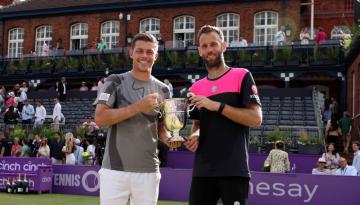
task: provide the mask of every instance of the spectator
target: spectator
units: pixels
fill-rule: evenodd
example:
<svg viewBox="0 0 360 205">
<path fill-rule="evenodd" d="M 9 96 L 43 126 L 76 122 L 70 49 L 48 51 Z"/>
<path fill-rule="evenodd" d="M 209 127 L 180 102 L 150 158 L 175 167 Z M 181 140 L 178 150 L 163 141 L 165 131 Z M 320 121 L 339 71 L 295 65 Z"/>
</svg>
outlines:
<svg viewBox="0 0 360 205">
<path fill-rule="evenodd" d="M 54 98 L 54 102 L 55 106 L 54 107 L 52 116 L 54 127 L 57 129 L 59 129 L 59 124 L 63 117 L 61 104 L 60 103 L 58 98 Z"/>
<path fill-rule="evenodd" d="M 18 118 L 20 117 L 19 113 L 16 108 L 15 108 L 12 106 L 11 105 L 4 115 L 4 123 L 8 125 L 13 125 L 18 123 Z"/>
<path fill-rule="evenodd" d="M 35 113 L 34 108 L 30 103 L 29 105 L 29 101 L 27 100 L 28 99 L 24 100 L 24 105 L 21 113 L 22 119 L 22 124 L 31 124 L 32 118 L 33 118 Z"/>
<path fill-rule="evenodd" d="M 345 158 L 341 157 L 339 161 L 340 168 L 336 170 L 336 173 L 335 174 L 339 176 L 357 176 L 357 170 L 354 168 L 356 167 L 350 166 L 347 164 L 347 160 Z"/>
<path fill-rule="evenodd" d="M 354 155 L 352 165 L 353 166 L 355 167 L 357 171 L 357 175 L 360 176 L 360 152 L 359 147 L 360 149 L 360 144 L 357 140 L 357 142 L 353 142 L 352 144 L 352 148 L 354 152 Z"/>
<path fill-rule="evenodd" d="M 81 146 L 80 145 L 81 142 L 80 139 L 76 139 L 74 140 L 75 144 L 75 149 L 74 154 L 76 163 L 74 164 L 81 165 L 83 164 L 83 160 L 82 155 L 84 151 L 84 148 Z"/>
<path fill-rule="evenodd" d="M 103 40 L 102 38 L 99 43 L 97 45 L 97 50 L 101 52 L 102 51 L 105 49 L 107 49 L 107 45 Z"/>
<path fill-rule="evenodd" d="M 14 106 L 15 102 L 15 95 L 13 91 L 12 91 L 8 93 L 8 97 L 9 96 L 5 103 L 5 109 L 7 109 L 11 106 Z"/>
<path fill-rule="evenodd" d="M 322 27 L 320 27 L 319 26 L 318 31 L 315 38 L 316 43 L 319 44 L 325 42 L 326 38 L 326 33 L 324 32 Z"/>
<path fill-rule="evenodd" d="M 86 119 L 86 120 L 82 125 L 83 128 L 87 128 L 88 129 L 88 133 L 86 134 L 94 134 L 99 128 L 95 122 L 94 121 L 93 117 L 89 116 Z"/>
<path fill-rule="evenodd" d="M 170 93 L 170 98 L 174 97 L 173 96 L 173 87 L 169 80 L 168 79 L 164 79 L 164 83 L 168 86 Z"/>
<path fill-rule="evenodd" d="M 336 145 L 337 141 L 340 139 L 342 134 L 339 125 L 335 119 L 332 119 L 328 124 L 326 128 L 325 134 L 326 138 L 326 142 L 327 144 L 332 143 L 335 145 Z"/>
<path fill-rule="evenodd" d="M 21 153 L 21 147 L 19 138 L 15 137 L 14 140 L 14 144 L 12 145 L 11 152 L 11 156 L 16 157 L 20 157 Z"/>
<path fill-rule="evenodd" d="M 22 83 L 22 87 L 20 87 L 20 91 L 23 92 L 27 93 L 29 89 L 27 86 L 27 83 L 25 81 Z"/>
<path fill-rule="evenodd" d="M 285 45 L 286 41 L 285 28 L 285 26 L 281 26 L 279 31 L 277 32 L 275 36 L 276 44 L 277 45 Z"/>
<path fill-rule="evenodd" d="M 330 120 L 331 122 L 332 111 L 331 113 L 330 106 L 328 105 L 326 105 L 323 113 L 323 118 L 324 126 L 325 126 L 327 125 Z"/>
<path fill-rule="evenodd" d="M 275 149 L 272 149 L 269 154 L 266 160 L 265 161 L 264 166 L 269 166 L 270 164 L 270 172 L 275 173 L 284 173 L 288 171 L 290 171 L 290 164 L 287 152 L 283 151 L 284 146 L 284 142 L 282 141 L 277 141 L 275 144 Z"/>
<path fill-rule="evenodd" d="M 42 47 L 42 54 L 40 55 L 44 56 L 48 56 L 49 54 L 49 47 L 47 43 L 48 42 L 44 42 L 44 43 Z"/>
<path fill-rule="evenodd" d="M 82 91 L 88 91 L 89 90 L 87 86 L 86 87 L 86 82 L 83 81 L 81 84 L 81 86 L 79 90 Z"/>
<path fill-rule="evenodd" d="M 248 45 L 247 40 L 244 38 L 240 36 L 239 40 L 240 42 L 239 47 L 247 47 Z"/>
<path fill-rule="evenodd" d="M 91 91 L 98 91 L 98 88 L 95 82 L 94 81 L 92 88 L 91 86 Z"/>
<path fill-rule="evenodd" d="M 0 130 L 0 157 L 12 156 L 11 155 L 11 149 L 13 144 L 11 140 L 10 140 L 5 136 L 5 132 Z"/>
<path fill-rule="evenodd" d="M 47 138 L 43 138 L 41 142 L 41 146 L 39 148 L 37 153 L 37 157 L 42 158 L 48 158 L 46 159 L 50 158 L 50 149 L 48 145 L 48 141 Z"/>
<path fill-rule="evenodd" d="M 27 100 L 27 96 L 26 92 L 22 91 L 19 90 L 19 94 L 20 94 L 18 98 L 18 103 L 17 107 L 20 113 L 21 111 L 22 113 L 23 104 L 24 106 L 24 101 Z M 16 97 L 14 100 L 16 101 Z"/>
<path fill-rule="evenodd" d="M 313 169 L 312 172 L 313 175 L 329 175 L 330 173 L 328 169 L 326 169 L 326 162 L 325 158 L 319 158 L 317 163 L 318 165 L 318 167 Z"/>
<path fill-rule="evenodd" d="M 45 107 L 44 108 L 42 100 L 37 100 L 36 103 L 36 108 L 35 117 L 34 128 L 39 125 L 43 125 L 43 124 L 45 120 L 45 118 L 47 114 Z"/>
<path fill-rule="evenodd" d="M 50 146 L 49 144 L 50 151 L 50 155 L 52 162 L 52 164 L 62 164 L 63 156 L 62 149 L 65 144 L 63 140 L 61 138 L 61 134 L 58 130 L 54 135 L 54 139 L 50 141 Z"/>
<path fill-rule="evenodd" d="M 71 132 L 67 132 L 65 136 L 65 144 L 62 149 L 62 152 L 64 152 L 66 157 L 65 164 L 70 165 L 75 165 L 76 161 L 74 153 L 75 149 L 74 138 L 72 133 Z"/>
<path fill-rule="evenodd" d="M 30 146 L 31 151 L 31 155 L 32 157 L 36 157 L 37 155 L 37 153 L 42 143 L 42 136 L 41 136 L 37 134 L 34 137 L 34 138 Z"/>
<path fill-rule="evenodd" d="M 85 164 L 89 165 L 93 165 L 94 164 L 94 160 L 96 155 L 95 154 L 95 149 L 96 149 L 94 144 L 93 144 L 94 142 L 92 138 L 90 138 L 87 140 L 88 144 L 86 151 L 89 155 L 85 162 Z"/>
<path fill-rule="evenodd" d="M 165 43 L 163 39 L 161 34 L 159 33 L 157 36 L 158 45 L 160 46 L 164 46 Z"/>
<path fill-rule="evenodd" d="M 230 43 L 230 47 L 240 47 L 240 43 L 239 39 L 237 35 L 235 35 L 234 38 Z"/>
<path fill-rule="evenodd" d="M 21 153 L 20 157 L 30 157 L 31 155 L 31 150 L 29 146 L 29 141 L 26 139 L 22 139 L 22 143 L 23 145 L 21 149 Z"/>
<path fill-rule="evenodd" d="M 326 168 L 330 170 L 331 173 L 334 173 L 338 167 L 339 166 L 339 162 L 340 156 L 336 151 L 334 146 L 335 145 L 331 143 L 327 145 L 327 152 L 322 154 L 322 159 L 323 157 L 326 161 Z"/>
<path fill-rule="evenodd" d="M 348 153 L 348 148 L 350 144 L 351 136 L 352 124 L 352 120 L 351 116 L 349 112 L 345 111 L 343 114 L 343 118 L 341 118 L 339 122 L 339 126 L 341 130 L 342 134 L 342 140 L 344 149 L 344 153 Z"/>
<path fill-rule="evenodd" d="M 98 93 L 99 93 L 104 84 L 105 78 L 106 77 L 101 77 L 100 80 L 99 80 L 97 85 L 98 89 Z"/>
<path fill-rule="evenodd" d="M 58 93 L 58 97 L 60 101 L 65 101 L 66 99 L 67 89 L 66 85 L 67 87 L 66 79 L 65 77 L 61 77 L 60 79 L 60 83 L 58 82 L 56 82 L 56 92 Z"/>
<path fill-rule="evenodd" d="M 331 100 L 330 109 L 332 113 L 332 117 L 337 120 L 339 120 L 339 106 L 337 100 L 335 98 L 331 97 Z"/>
<path fill-rule="evenodd" d="M 301 31 L 300 36 L 301 45 L 308 45 L 310 40 L 310 34 L 308 30 L 308 27 L 304 27 Z"/>
</svg>

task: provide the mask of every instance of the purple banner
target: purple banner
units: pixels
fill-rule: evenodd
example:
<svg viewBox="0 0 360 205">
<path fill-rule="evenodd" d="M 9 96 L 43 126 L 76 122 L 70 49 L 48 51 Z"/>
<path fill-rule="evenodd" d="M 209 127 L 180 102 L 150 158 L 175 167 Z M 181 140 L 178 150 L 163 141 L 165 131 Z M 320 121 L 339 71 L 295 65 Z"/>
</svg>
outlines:
<svg viewBox="0 0 360 205">
<path fill-rule="evenodd" d="M 358 205 L 359 203 L 356 197 L 357 193 L 360 188 L 360 177 L 338 176 L 322 176 L 306 174 L 279 174 L 252 172 L 252 176 L 250 184 L 249 197 L 249 204 L 254 205 L 300 205 L 307 204 L 312 205 L 335 204 Z M 187 201 L 190 187 L 191 177 L 191 169 L 176 169 L 164 168 L 161 169 L 162 177 L 160 185 L 160 189 L 159 198 L 163 200 L 172 200 Z"/>
<path fill-rule="evenodd" d="M 168 159 L 167 166 L 170 168 L 186 168 L 190 169 L 193 167 L 194 153 L 186 151 L 168 151 Z M 321 156 L 315 155 L 307 155 L 293 154 L 289 154 L 289 158 L 291 165 L 296 164 L 296 173 L 311 173 L 311 171 L 316 165 L 317 160 Z M 249 164 L 251 171 L 262 171 L 264 162 L 267 156 L 266 154 L 249 153 Z"/>
<path fill-rule="evenodd" d="M 0 157 L 0 173 L 25 173 L 27 174 L 36 173 L 39 165 L 44 166 L 51 166 L 51 163 L 52 164 L 50 159 L 39 158 L 21 157 Z"/>
<path fill-rule="evenodd" d="M 71 194 L 84 195 L 88 195 L 99 196 L 99 179 L 98 170 L 101 168 L 98 166 L 91 166 L 69 165 L 53 165 L 54 172 L 53 177 L 53 192 L 56 193 Z"/>
</svg>

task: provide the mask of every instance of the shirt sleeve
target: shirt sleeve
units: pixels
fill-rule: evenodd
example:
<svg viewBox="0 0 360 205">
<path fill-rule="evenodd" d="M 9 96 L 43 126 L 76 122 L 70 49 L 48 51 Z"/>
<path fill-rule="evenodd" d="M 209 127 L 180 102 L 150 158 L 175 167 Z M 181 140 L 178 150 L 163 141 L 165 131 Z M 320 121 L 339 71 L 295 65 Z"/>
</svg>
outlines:
<svg viewBox="0 0 360 205">
<path fill-rule="evenodd" d="M 245 105 L 250 104 L 256 104 L 260 106 L 261 106 L 260 97 L 259 99 L 258 91 L 253 78 L 250 72 L 248 72 L 245 76 L 242 82 L 242 86 L 241 91 L 242 101 Z"/>
<path fill-rule="evenodd" d="M 117 87 L 119 84 L 113 81 L 116 76 L 113 75 L 108 78 L 107 78 L 98 95 L 93 105 L 102 104 L 108 105 L 108 106 L 113 108 L 115 106 L 116 98 L 116 93 Z"/>
</svg>

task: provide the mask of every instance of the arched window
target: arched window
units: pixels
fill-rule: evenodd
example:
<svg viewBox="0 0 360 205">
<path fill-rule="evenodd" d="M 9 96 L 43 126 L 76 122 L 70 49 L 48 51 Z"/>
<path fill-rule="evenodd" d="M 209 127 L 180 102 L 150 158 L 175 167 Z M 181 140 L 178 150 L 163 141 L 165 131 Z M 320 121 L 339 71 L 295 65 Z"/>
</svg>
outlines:
<svg viewBox="0 0 360 205">
<path fill-rule="evenodd" d="M 108 49 L 119 47 L 119 32 L 120 26 L 119 21 L 108 21 L 101 24 L 101 39 L 102 39 L 104 43 L 106 43 Z"/>
<path fill-rule="evenodd" d="M 226 14 L 222 14 L 217 17 L 217 27 L 221 28 L 221 29 L 223 32 L 224 36 L 224 40 L 229 43 L 231 43 L 234 39 L 236 36 L 238 40 L 239 34 L 239 32 L 240 18 L 238 14 L 230 13 L 224 13 Z"/>
<path fill-rule="evenodd" d="M 71 26 L 70 43 L 70 50 L 77 50 L 87 48 L 88 44 L 88 24 L 86 23 L 77 23 Z"/>
<path fill-rule="evenodd" d="M 254 17 L 254 43 L 257 45 L 271 45 L 275 43 L 275 36 L 277 32 L 278 28 L 278 14 L 277 12 L 269 11 L 261 11 L 263 12 L 256 13 Z"/>
<path fill-rule="evenodd" d="M 173 46 L 177 48 L 182 48 L 190 45 L 194 45 L 195 43 L 195 18 L 191 16 L 181 16 L 174 19 L 174 37 L 173 35 L 174 42 Z"/>
<path fill-rule="evenodd" d="M 22 28 L 16 28 L 9 30 L 8 43 L 8 56 L 11 57 L 21 57 L 23 53 L 24 34 L 24 29 Z"/>
<path fill-rule="evenodd" d="M 157 37 L 159 35 L 160 31 L 160 19 L 154 18 L 145 18 L 147 19 L 143 19 L 140 23 L 140 32 L 148 33 L 152 34 Z"/>
<path fill-rule="evenodd" d="M 346 25 L 343 25 L 339 26 L 334 26 L 334 27 L 331 32 L 331 39 L 345 39 L 343 38 L 347 35 L 351 35 L 351 31 L 350 31 L 349 27 L 345 26 Z"/>
<path fill-rule="evenodd" d="M 39 56 L 42 52 L 43 44 L 45 43 L 50 47 L 51 47 L 52 37 L 52 27 L 47 25 L 45 26 L 41 26 L 36 29 L 36 34 L 35 47 L 35 51 Z"/>
</svg>

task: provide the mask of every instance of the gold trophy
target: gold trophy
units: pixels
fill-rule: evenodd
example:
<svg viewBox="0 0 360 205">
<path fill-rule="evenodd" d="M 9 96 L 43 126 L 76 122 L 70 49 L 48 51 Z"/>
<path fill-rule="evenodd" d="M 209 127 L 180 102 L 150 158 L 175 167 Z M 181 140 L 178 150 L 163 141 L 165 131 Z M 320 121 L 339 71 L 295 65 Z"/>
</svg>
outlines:
<svg viewBox="0 0 360 205">
<path fill-rule="evenodd" d="M 170 99 L 166 99 L 162 102 L 160 107 L 160 111 L 155 111 L 160 114 L 160 117 L 163 117 L 163 121 L 167 130 L 171 132 L 172 136 L 169 140 L 170 147 L 174 149 L 180 147 L 185 140 L 184 138 L 180 136 L 179 132 L 185 127 L 187 118 L 189 117 L 190 113 L 190 112 L 196 107 L 188 103 L 188 99 L 186 98 L 172 98 Z M 190 107 L 193 106 L 192 108 Z"/>
</svg>

